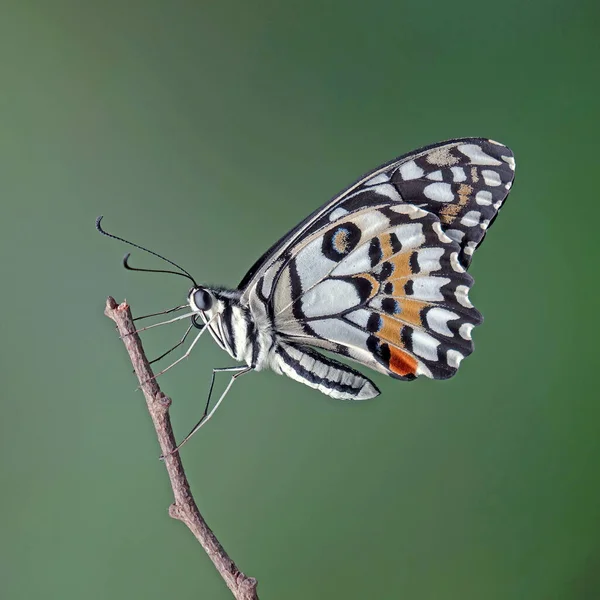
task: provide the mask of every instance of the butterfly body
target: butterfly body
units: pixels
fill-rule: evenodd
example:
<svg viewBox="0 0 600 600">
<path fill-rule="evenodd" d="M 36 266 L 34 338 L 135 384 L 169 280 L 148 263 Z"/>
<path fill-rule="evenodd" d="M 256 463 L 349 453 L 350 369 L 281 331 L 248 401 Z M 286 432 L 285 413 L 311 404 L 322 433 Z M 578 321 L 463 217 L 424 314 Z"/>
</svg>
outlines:
<svg viewBox="0 0 600 600">
<path fill-rule="evenodd" d="M 380 393 L 375 385 L 355 370 L 330 358 L 296 344 L 275 332 L 265 311 L 253 312 L 248 305 L 244 306 L 240 300 L 241 293 L 236 290 L 195 288 L 190 291 L 188 301 L 191 309 L 201 316 L 216 343 L 236 360 L 245 363 L 250 369 L 258 371 L 268 368 L 279 374 L 283 374 L 314 388 L 332 397 L 344 399 L 361 399 L 372 398 Z M 199 289 L 211 296 L 210 309 L 200 310 L 194 299 Z"/>
<path fill-rule="evenodd" d="M 373 170 L 301 222 L 263 255 L 245 276 L 236 290 L 209 290 L 199 287 L 190 290 L 188 301 L 193 311 L 201 315 L 217 344 L 237 360 L 256 370 L 269 368 L 338 399 L 368 399 L 380 394 L 376 386 L 358 371 L 318 352 L 322 349 L 349 359 L 397 379 L 412 380 L 421 375 L 436 379 L 447 379 L 455 374 L 461 361 L 474 350 L 470 331 L 483 320 L 467 296 L 474 281 L 467 271 L 473 256 L 509 192 L 514 176 L 514 158 L 507 146 L 482 138 L 464 138 L 436 144 L 411 153 Z"/>
</svg>

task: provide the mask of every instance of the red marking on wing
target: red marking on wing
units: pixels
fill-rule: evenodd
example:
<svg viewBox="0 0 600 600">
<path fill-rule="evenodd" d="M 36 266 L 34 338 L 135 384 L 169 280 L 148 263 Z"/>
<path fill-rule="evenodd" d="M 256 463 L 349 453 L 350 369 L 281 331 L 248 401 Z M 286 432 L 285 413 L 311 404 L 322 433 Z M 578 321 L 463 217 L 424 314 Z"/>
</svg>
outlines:
<svg viewBox="0 0 600 600">
<path fill-rule="evenodd" d="M 389 368 L 393 372 L 401 376 L 405 376 L 410 374 L 415 375 L 417 367 L 417 362 L 414 358 L 402 351 L 394 347 L 390 346 L 389 348 L 390 352 Z"/>
</svg>

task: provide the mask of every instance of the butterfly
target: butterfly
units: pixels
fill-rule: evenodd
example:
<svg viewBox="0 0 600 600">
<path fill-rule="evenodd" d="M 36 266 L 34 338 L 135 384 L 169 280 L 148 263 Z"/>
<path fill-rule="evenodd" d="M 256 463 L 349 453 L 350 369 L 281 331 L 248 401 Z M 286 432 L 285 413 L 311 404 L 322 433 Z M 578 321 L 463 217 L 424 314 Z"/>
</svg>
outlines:
<svg viewBox="0 0 600 600">
<path fill-rule="evenodd" d="M 442 380 L 454 376 L 462 360 L 473 352 L 472 329 L 482 322 L 482 316 L 468 298 L 473 279 L 467 272 L 472 259 L 510 191 L 514 177 L 515 163 L 511 150 L 500 143 L 484 138 L 461 138 L 434 144 L 404 155 L 374 169 L 304 219 L 262 255 L 234 290 L 199 286 L 187 271 L 168 260 L 194 283 L 186 298 L 190 313 L 167 322 L 190 316 L 201 330 L 183 357 L 187 356 L 205 329 L 220 347 L 244 365 L 213 370 L 209 396 L 203 417 L 184 442 L 211 417 L 237 377 L 251 371 L 270 369 L 337 399 L 361 400 L 373 398 L 380 393 L 376 385 L 361 372 L 319 351 L 323 350 L 344 357 L 380 373 L 406 381 L 422 376 Z M 216 371 L 234 371 L 234 375 L 213 409 L 207 412 Z"/>
</svg>

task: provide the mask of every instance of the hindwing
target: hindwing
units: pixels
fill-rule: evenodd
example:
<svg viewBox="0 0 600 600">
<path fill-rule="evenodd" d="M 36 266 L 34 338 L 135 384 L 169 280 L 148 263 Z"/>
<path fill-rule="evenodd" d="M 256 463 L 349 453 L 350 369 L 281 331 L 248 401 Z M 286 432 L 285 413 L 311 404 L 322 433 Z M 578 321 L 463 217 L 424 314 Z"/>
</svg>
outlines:
<svg viewBox="0 0 600 600">
<path fill-rule="evenodd" d="M 363 209 L 326 227 L 299 248 L 280 271 L 272 293 L 272 316 L 277 333 L 293 342 L 320 347 L 344 355 L 377 370 L 401 379 L 413 379 L 420 374 L 441 380 L 452 376 L 463 358 L 472 352 L 471 329 L 482 321 L 480 313 L 470 304 L 468 293 L 473 282 L 458 259 L 460 247 L 442 231 L 438 218 L 426 211 L 410 205 L 389 204 Z"/>
</svg>

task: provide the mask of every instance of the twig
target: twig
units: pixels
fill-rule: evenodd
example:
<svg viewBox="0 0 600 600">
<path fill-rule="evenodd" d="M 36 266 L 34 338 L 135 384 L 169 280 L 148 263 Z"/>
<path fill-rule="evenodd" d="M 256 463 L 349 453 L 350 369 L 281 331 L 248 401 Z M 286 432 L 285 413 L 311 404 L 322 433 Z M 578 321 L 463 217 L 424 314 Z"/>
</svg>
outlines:
<svg viewBox="0 0 600 600">
<path fill-rule="evenodd" d="M 258 600 L 256 579 L 247 576 L 237 568 L 203 518 L 195 502 L 178 453 L 170 453 L 175 449 L 176 444 L 170 420 L 169 411 L 171 400 L 160 390 L 144 352 L 139 336 L 136 332 L 129 306 L 125 302 L 119 305 L 109 296 L 104 313 L 115 322 L 125 345 L 146 400 L 148 410 L 153 421 L 173 492 L 174 502 L 169 508 L 170 516 L 181 521 L 187 526 L 203 547 L 232 593 L 236 600 Z"/>
</svg>

